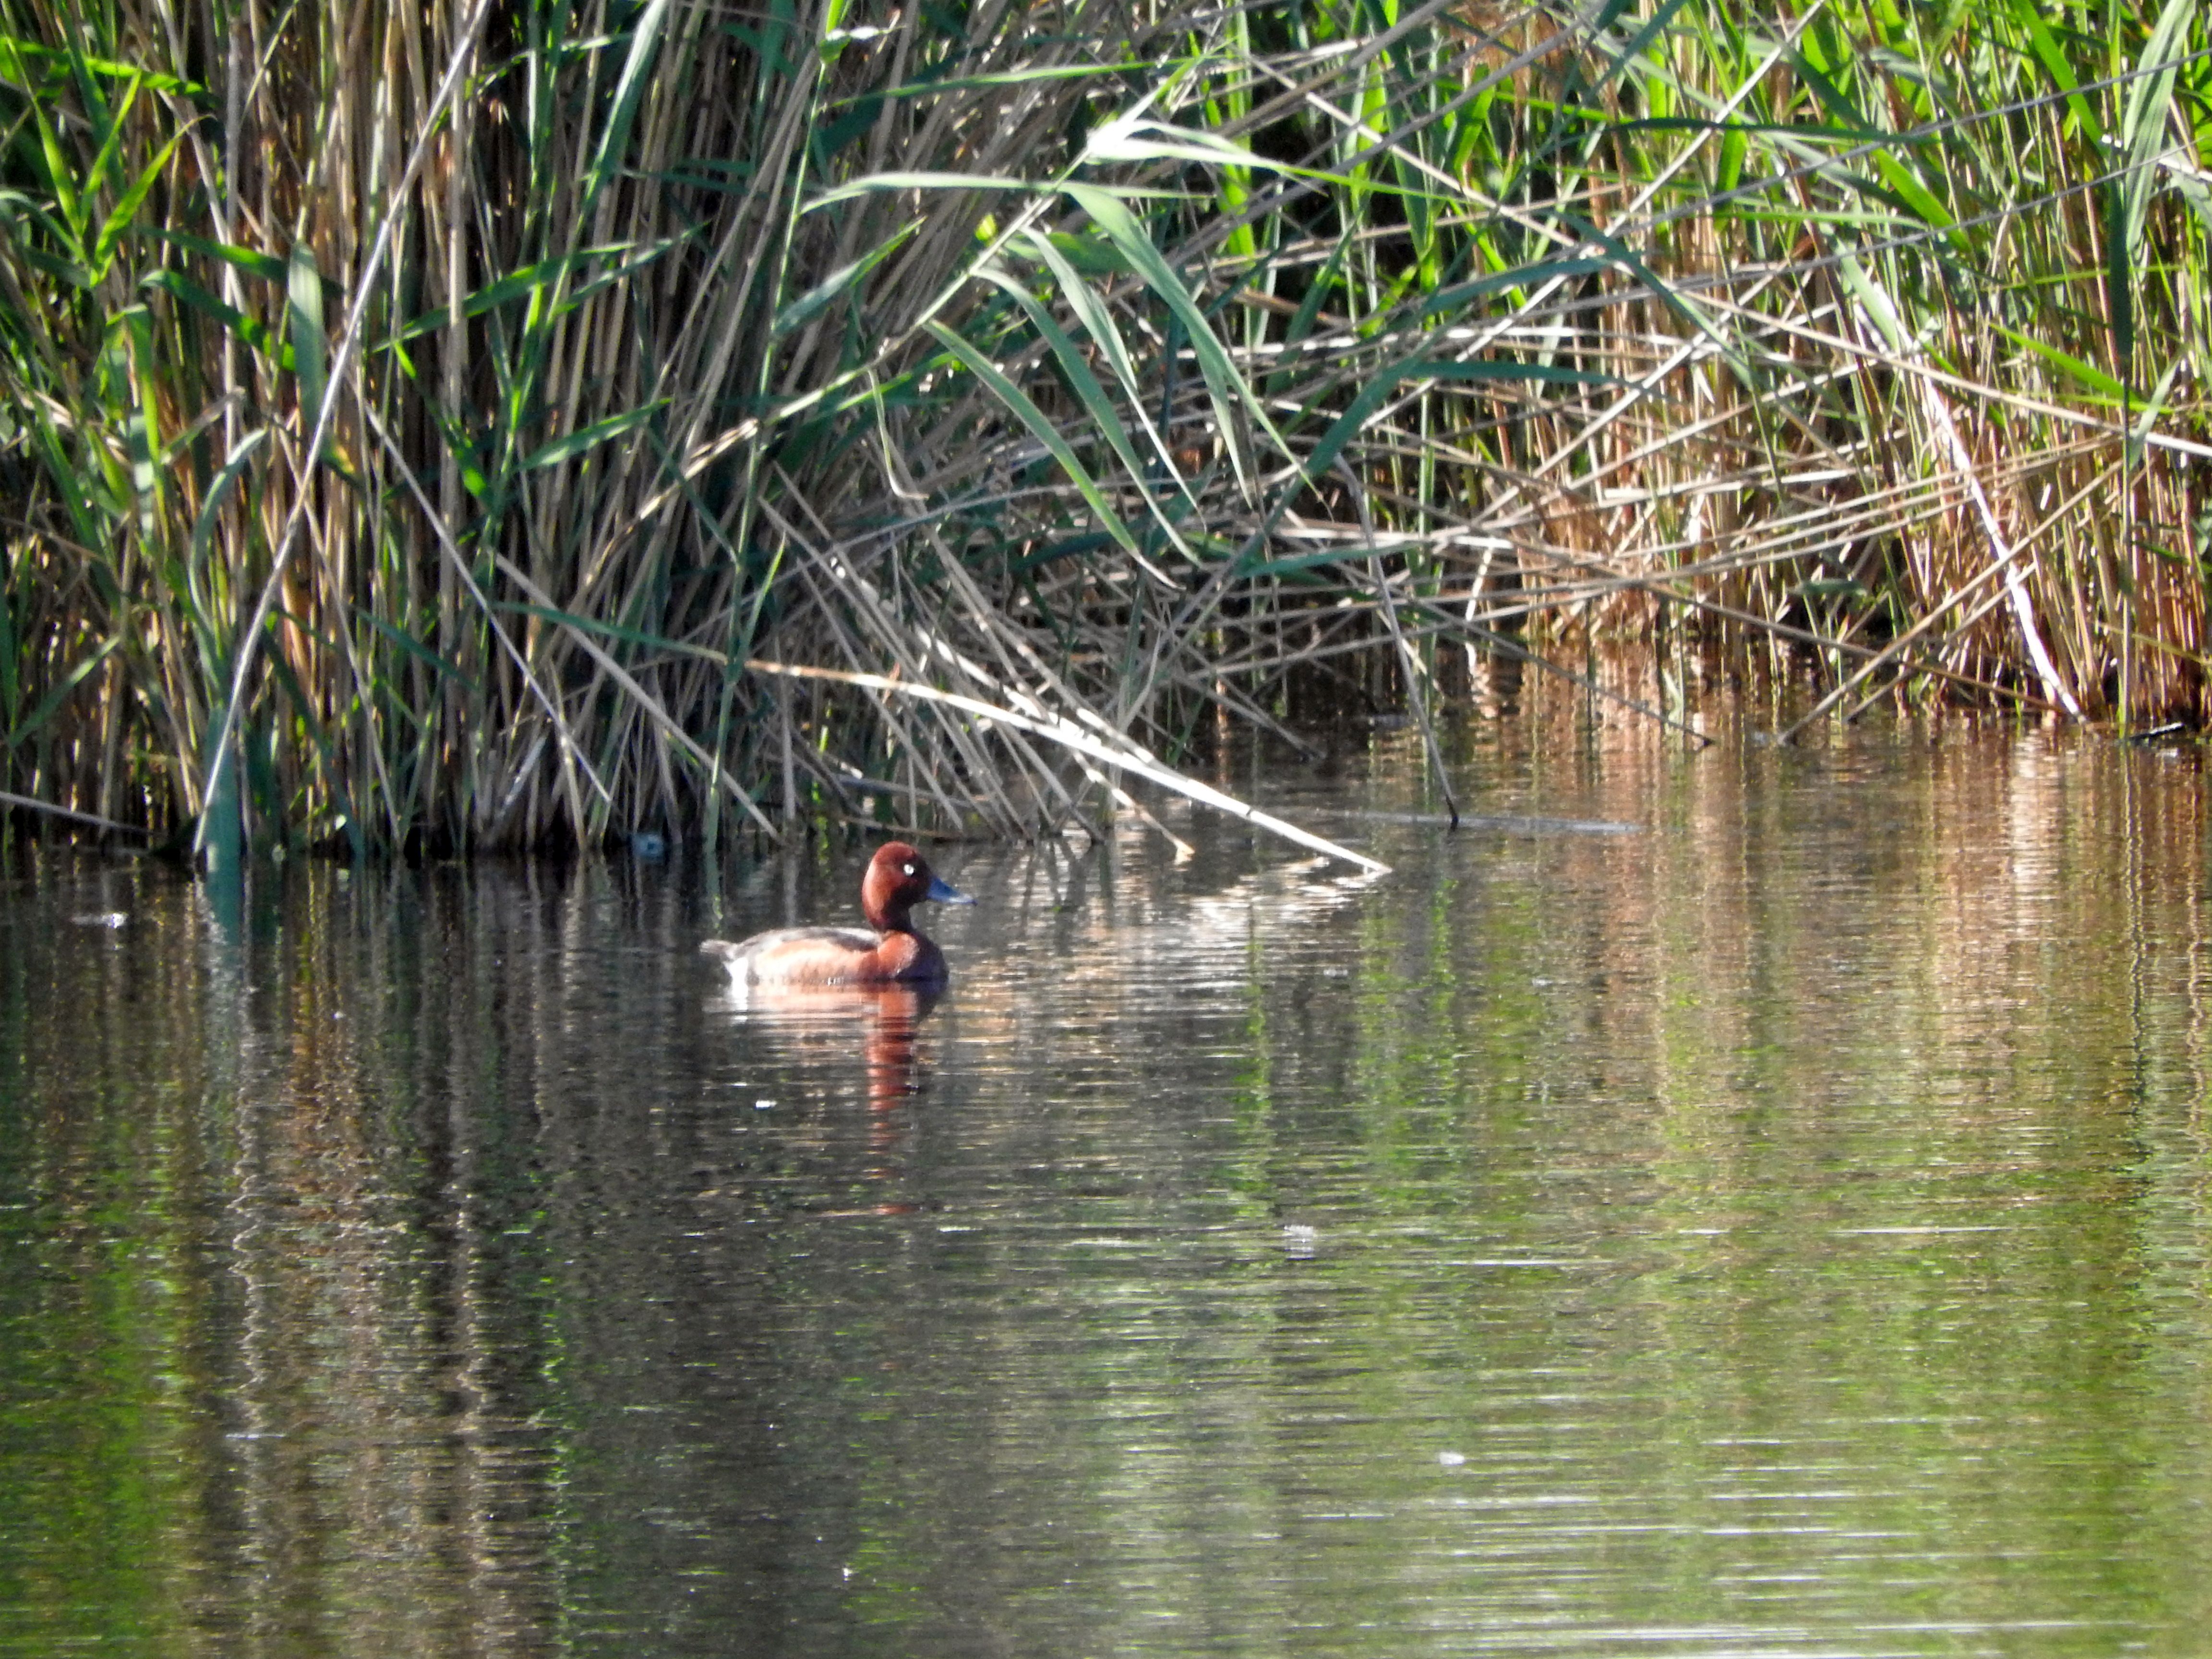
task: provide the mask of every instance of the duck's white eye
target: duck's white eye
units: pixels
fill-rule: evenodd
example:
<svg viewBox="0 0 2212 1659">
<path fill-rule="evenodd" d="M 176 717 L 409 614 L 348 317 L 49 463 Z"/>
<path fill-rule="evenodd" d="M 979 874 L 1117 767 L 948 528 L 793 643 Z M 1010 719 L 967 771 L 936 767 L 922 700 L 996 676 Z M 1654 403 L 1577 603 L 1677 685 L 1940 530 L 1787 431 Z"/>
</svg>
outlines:
<svg viewBox="0 0 2212 1659">
<path fill-rule="evenodd" d="M 902 866 L 903 873 L 909 877 L 915 875 L 915 870 L 914 864 L 908 863 Z"/>
</svg>

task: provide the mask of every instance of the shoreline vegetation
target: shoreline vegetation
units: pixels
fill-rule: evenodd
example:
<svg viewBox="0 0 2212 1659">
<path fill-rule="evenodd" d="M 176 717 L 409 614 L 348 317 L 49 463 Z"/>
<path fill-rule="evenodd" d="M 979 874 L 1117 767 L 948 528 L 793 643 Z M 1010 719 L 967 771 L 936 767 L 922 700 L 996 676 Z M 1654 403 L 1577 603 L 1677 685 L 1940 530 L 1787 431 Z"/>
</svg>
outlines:
<svg viewBox="0 0 2212 1659">
<path fill-rule="evenodd" d="M 1813 673 L 1812 720 L 1954 699 L 2111 725 L 2203 724 L 2212 443 L 2205 412 L 2212 32 L 2191 0 L 2154 9 L 1982 0 L 1948 7 L 1414 3 L 710 6 L 690 0 L 0 0 L 0 706 L 6 806 L 142 834 L 222 866 L 257 847 L 379 853 L 576 848 L 644 830 L 706 843 L 842 817 L 940 833 L 1028 836 L 1142 808 L 1127 785 L 1199 791 L 1189 764 L 1225 726 L 1298 746 L 1318 708 L 1403 710 L 1444 781 L 1432 720 L 1503 675 L 1559 674 L 1693 739 L 1701 680 Z M 1638 696 L 1600 684 L 1599 653 L 1636 653 Z"/>
</svg>

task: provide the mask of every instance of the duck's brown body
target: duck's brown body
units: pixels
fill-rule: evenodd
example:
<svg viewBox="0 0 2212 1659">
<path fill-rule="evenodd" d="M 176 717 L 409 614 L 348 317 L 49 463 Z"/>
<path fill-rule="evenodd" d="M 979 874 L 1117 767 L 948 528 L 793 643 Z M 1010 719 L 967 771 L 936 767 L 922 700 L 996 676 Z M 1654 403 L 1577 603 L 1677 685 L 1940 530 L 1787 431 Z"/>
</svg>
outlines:
<svg viewBox="0 0 2212 1659">
<path fill-rule="evenodd" d="M 910 928 L 878 934 L 860 929 L 814 927 L 775 930 L 738 942 L 712 940 L 702 942 L 702 951 L 721 959 L 735 981 L 745 983 L 804 985 L 878 984 L 943 980 L 948 972 L 943 953 L 933 941 Z"/>
<path fill-rule="evenodd" d="M 879 848 L 863 879 L 862 907 L 873 931 L 823 927 L 787 928 L 762 933 L 738 942 L 705 940 L 700 950 L 721 960 L 738 985 L 941 984 L 949 972 L 942 951 L 911 925 L 911 908 L 926 899 L 954 903 L 974 902 L 935 877 L 916 848 L 901 842 Z"/>
</svg>

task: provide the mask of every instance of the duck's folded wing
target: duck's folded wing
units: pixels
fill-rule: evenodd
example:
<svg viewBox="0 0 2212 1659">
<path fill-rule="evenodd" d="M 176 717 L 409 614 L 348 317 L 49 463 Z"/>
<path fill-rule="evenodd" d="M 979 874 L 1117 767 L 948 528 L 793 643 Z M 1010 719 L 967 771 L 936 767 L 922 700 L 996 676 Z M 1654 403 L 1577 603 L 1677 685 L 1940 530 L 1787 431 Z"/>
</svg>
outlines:
<svg viewBox="0 0 2212 1659">
<path fill-rule="evenodd" d="M 778 957 L 787 953 L 827 949 L 864 953 L 874 950 L 879 940 L 870 930 L 828 927 L 805 927 L 776 930 L 758 934 L 742 941 L 705 940 L 700 946 L 702 952 L 721 959 L 735 978 L 746 978 Z"/>
</svg>

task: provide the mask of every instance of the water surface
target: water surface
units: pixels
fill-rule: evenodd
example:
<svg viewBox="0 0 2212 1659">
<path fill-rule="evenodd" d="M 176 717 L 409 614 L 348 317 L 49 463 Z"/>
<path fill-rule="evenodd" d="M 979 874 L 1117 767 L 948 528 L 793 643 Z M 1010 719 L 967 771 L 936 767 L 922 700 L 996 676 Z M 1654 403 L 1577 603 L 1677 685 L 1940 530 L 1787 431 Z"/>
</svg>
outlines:
<svg viewBox="0 0 2212 1659">
<path fill-rule="evenodd" d="M 2207 1069 L 2212 1042 L 2203 781 L 2194 754 L 1959 723 L 1857 730 L 1813 751 L 1680 747 L 1565 714 L 1471 726 L 1453 738 L 1462 805 L 1505 824 L 1443 830 L 1403 732 L 1362 738 L 1321 769 L 1249 757 L 1218 780 L 1392 863 L 1379 880 L 1164 807 L 1193 860 L 1133 827 L 1109 847 L 944 845 L 932 857 L 980 906 L 925 913 L 957 965 L 948 995 L 737 1006 L 696 942 L 797 920 L 849 921 L 862 850 L 839 844 L 708 873 L 696 864 L 263 870 L 235 918 L 163 866 L 35 848 L 9 864 L 0 936 L 0 1651 L 253 1655 L 2195 1654 L 2212 1621 Z"/>
</svg>

